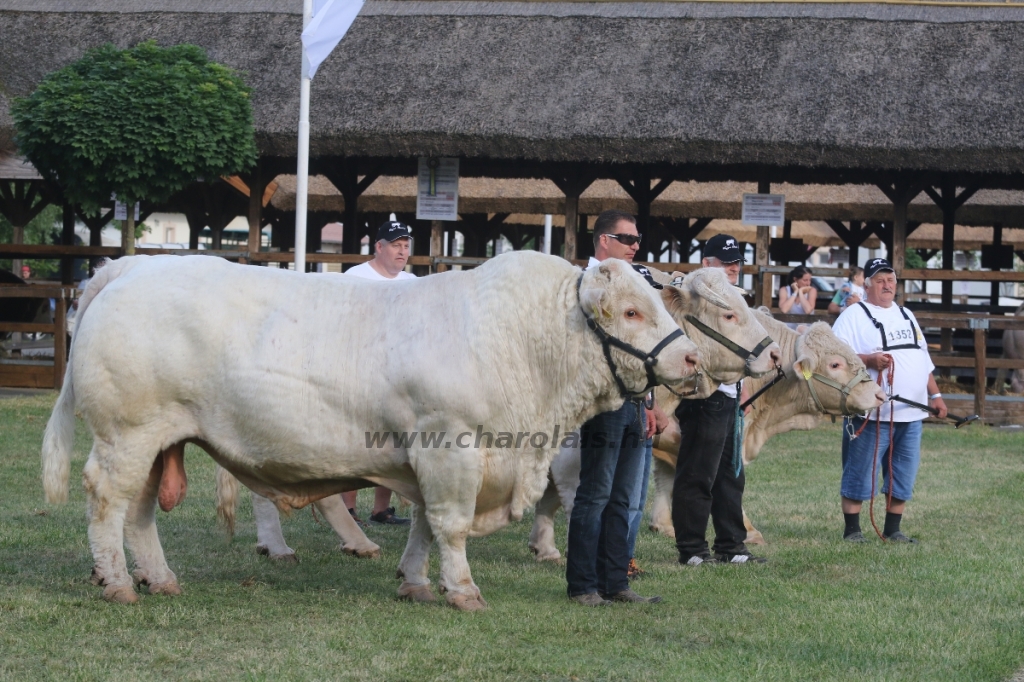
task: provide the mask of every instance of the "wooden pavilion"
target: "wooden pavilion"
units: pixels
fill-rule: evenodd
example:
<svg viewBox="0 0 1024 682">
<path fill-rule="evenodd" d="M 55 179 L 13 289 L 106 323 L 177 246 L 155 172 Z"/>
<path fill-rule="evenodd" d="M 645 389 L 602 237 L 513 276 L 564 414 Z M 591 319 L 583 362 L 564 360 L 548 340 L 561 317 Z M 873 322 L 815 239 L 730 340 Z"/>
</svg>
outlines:
<svg viewBox="0 0 1024 682">
<path fill-rule="evenodd" d="M 1019 272 L 953 272 L 956 225 L 984 227 L 992 234 L 988 262 L 994 268 L 1011 269 L 1020 192 L 1024 187 L 1024 3 L 916 2 L 857 3 L 815 2 L 519 2 L 488 0 L 368 0 L 350 33 L 318 71 L 311 93 L 311 171 L 325 177 L 341 195 L 341 219 L 348 226 L 344 255 L 311 254 L 309 260 L 354 260 L 370 221 L 359 216 L 361 196 L 381 178 L 412 178 L 419 157 L 459 157 L 462 177 L 544 181 L 555 186 L 563 254 L 572 260 L 581 255 L 579 236 L 589 188 L 602 181 L 616 185 L 636 209 L 642 233 L 689 244 L 707 214 L 660 215 L 656 209 L 662 194 L 692 185 L 743 183 L 763 193 L 784 185 L 864 189 L 874 196 L 855 212 L 836 211 L 826 224 L 850 247 L 875 237 L 887 242 L 902 278 L 942 280 L 944 307 L 952 309 L 952 282 L 957 279 L 1024 280 Z M 107 41 L 124 47 L 151 38 L 162 44 L 195 43 L 212 57 L 240 71 L 252 87 L 260 162 L 238 190 L 217 182 L 184 191 L 170 206 L 211 227 L 231 212 L 248 214 L 252 244 L 264 224 L 272 221 L 282 249 L 293 217 L 262 200 L 271 179 L 294 171 L 298 113 L 300 0 L 0 0 L 0 152 L 14 153 L 10 99 L 31 92 L 42 77 Z M 909 271 L 903 267 L 907 239 L 925 224 L 939 224 L 943 270 Z M 441 267 L 441 224 L 417 224 L 417 262 Z M 770 297 L 769 229 L 763 226 L 755 234 L 757 299 Z M 39 202 L 26 194 L 0 196 L 0 209 L 9 217 Z M 31 249 L 7 244 L 0 255 L 70 254 L 70 246 Z M 235 252 L 246 262 L 284 262 L 287 253 Z M 483 226 L 503 211 L 478 206 L 469 222 Z M 40 180 L 15 180 L 14 185 L 34 186 L 49 202 L 61 199 Z M 334 213 L 311 214 L 311 237 Z M 74 220 L 74 207 L 65 207 L 65 239 Z M 698 210 L 694 201 L 679 200 L 679 213 Z M 98 256 L 102 247 L 78 247 Z"/>
</svg>

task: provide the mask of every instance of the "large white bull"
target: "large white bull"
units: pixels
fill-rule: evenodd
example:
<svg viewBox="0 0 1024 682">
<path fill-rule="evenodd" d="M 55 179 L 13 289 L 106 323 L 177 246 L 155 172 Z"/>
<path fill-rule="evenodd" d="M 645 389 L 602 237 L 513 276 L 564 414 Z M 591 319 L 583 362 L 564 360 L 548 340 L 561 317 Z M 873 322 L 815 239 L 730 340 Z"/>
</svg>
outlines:
<svg viewBox="0 0 1024 682">
<path fill-rule="evenodd" d="M 137 566 L 135 577 L 156 593 L 179 594 L 176 577 L 166 564 L 155 526 L 155 504 L 171 508 L 184 494 L 181 448 L 194 441 L 243 483 L 283 508 L 298 508 L 329 495 L 374 484 L 394 489 L 415 502 L 410 537 L 399 567 L 402 597 L 430 600 L 429 548 L 436 538 L 441 558 L 440 586 L 452 606 L 472 610 L 485 606 L 465 558 L 466 537 L 490 533 L 517 518 L 542 494 L 555 449 L 530 435 L 575 427 L 593 415 L 622 405 L 619 384 L 641 395 L 652 380 L 677 384 L 695 372 L 696 350 L 664 309 L 678 303 L 679 292 L 667 287 L 660 296 L 626 264 L 612 260 L 584 273 L 558 258 L 525 252 L 499 257 L 470 272 L 449 273 L 413 281 L 385 283 L 240 266 L 209 257 L 142 256 L 122 259 L 101 270 L 83 296 L 65 384 L 43 438 L 43 479 L 49 501 L 66 501 L 75 409 L 81 411 L 95 439 L 82 476 L 89 504 L 89 540 L 105 598 L 122 603 L 138 600 L 123 552 L 126 541 Z M 622 341 L 642 355 L 661 347 L 656 359 L 611 347 L 612 373 L 599 335 Z M 401 447 L 393 439 L 371 446 L 373 434 L 420 435 Z M 477 428 L 499 440 L 473 444 Z M 422 434 L 435 434 L 433 445 L 423 442 Z"/>
<path fill-rule="evenodd" d="M 750 312 L 739 290 L 732 286 L 723 271 L 716 269 L 700 269 L 683 278 L 677 273 L 669 275 L 656 270 L 650 271 L 653 277 L 665 286 L 674 281 L 680 296 L 673 298 L 670 313 L 698 347 L 705 381 L 733 383 L 744 376 L 759 376 L 772 370 L 780 360 L 780 348 L 770 338 L 756 316 Z M 339 500 L 328 498 L 316 504 L 341 539 L 343 552 L 359 556 L 374 557 L 379 555 L 379 547 L 365 536 L 347 513 Z M 295 556 L 283 537 L 279 516 L 273 506 L 253 495 L 253 506 L 257 529 L 257 549 L 275 559 L 294 560 Z M 560 557 L 553 545 L 553 513 L 557 510 L 558 504 L 551 508 L 550 490 L 539 504 L 529 546 L 545 558 Z M 567 448 L 572 454 L 568 461 L 559 454 L 552 464 L 552 478 L 569 499 L 568 512 L 579 480 L 579 449 Z M 233 524 L 236 495 L 228 476 L 222 475 L 224 495 L 218 494 L 218 511 L 230 529 Z"/>
</svg>

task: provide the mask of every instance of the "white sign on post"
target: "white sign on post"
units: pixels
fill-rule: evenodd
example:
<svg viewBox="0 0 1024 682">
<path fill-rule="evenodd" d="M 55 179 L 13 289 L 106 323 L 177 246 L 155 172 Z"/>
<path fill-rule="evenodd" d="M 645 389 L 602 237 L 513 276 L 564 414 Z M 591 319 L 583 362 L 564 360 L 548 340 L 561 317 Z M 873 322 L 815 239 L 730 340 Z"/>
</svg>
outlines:
<svg viewBox="0 0 1024 682">
<path fill-rule="evenodd" d="M 420 157 L 418 168 L 418 185 L 416 219 L 424 220 L 458 221 L 458 196 L 459 158 L 434 158 Z"/>
<path fill-rule="evenodd" d="M 785 223 L 785 196 L 781 194 L 770 194 L 744 193 L 742 207 L 741 224 L 747 226 L 779 226 Z"/>
<path fill-rule="evenodd" d="M 127 220 L 127 205 L 115 199 L 114 216 L 114 220 Z M 137 202 L 134 209 L 134 217 L 135 221 L 139 221 L 140 211 L 140 204 Z"/>
</svg>

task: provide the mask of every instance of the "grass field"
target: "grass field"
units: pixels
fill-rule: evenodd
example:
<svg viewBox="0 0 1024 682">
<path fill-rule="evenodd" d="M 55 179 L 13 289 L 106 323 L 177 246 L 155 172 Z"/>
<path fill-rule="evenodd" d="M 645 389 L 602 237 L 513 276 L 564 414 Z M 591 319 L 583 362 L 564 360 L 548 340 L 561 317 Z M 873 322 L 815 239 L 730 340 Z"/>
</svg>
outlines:
<svg viewBox="0 0 1024 682">
<path fill-rule="evenodd" d="M 131 608 L 104 603 L 88 580 L 91 567 L 79 474 L 91 441 L 79 422 L 70 505 L 45 505 L 39 481 L 39 445 L 53 396 L 0 399 L 0 679 L 435 680 L 651 680 L 694 679 L 1005 680 L 1024 664 L 1024 436 L 975 426 L 958 432 L 948 427 L 926 427 L 922 471 L 903 528 L 921 539 L 920 546 L 847 545 L 839 541 L 843 521 L 838 510 L 838 426 L 779 437 L 770 442 L 748 473 L 748 509 L 769 542 L 767 566 L 678 567 L 671 542 L 645 530 L 637 554 L 649 574 L 636 589 L 664 596 L 664 604 L 585 609 L 566 600 L 561 566 L 535 564 L 526 546 L 530 519 L 469 543 L 469 560 L 491 609 L 468 615 L 441 605 L 415 605 L 396 601 L 394 571 L 404 545 L 405 530 L 372 526 L 367 532 L 385 551 L 381 561 L 357 560 L 337 552 L 335 536 L 303 510 L 284 521 L 285 535 L 302 560 L 298 566 L 274 564 L 254 553 L 255 532 L 247 499 L 240 509 L 240 531 L 229 545 L 215 522 L 212 461 L 196 449 L 188 451 L 189 495 L 183 506 L 158 518 L 165 552 L 186 593 L 182 598 L 148 596 Z M 564 547 L 564 519 L 560 519 L 560 546 Z"/>
</svg>

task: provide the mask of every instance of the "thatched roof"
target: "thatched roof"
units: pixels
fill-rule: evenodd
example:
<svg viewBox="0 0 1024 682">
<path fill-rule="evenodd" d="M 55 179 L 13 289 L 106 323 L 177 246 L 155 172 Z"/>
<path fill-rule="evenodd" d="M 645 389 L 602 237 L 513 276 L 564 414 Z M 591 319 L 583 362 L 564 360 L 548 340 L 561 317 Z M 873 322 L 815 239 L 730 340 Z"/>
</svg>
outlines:
<svg viewBox="0 0 1024 682">
<path fill-rule="evenodd" d="M 684 3 L 479 2 L 370 0 L 341 45 L 321 68 L 312 86 L 312 155 L 399 157 L 446 155 L 474 158 L 627 163 L 717 164 L 1024 173 L 1024 6 L 958 8 L 917 6 Z M 81 56 L 87 48 L 107 41 L 126 46 L 151 37 L 163 44 L 191 42 L 205 47 L 212 58 L 242 70 L 254 89 L 255 118 L 261 148 L 270 155 L 294 156 L 298 111 L 300 2 L 263 0 L 0 0 L 0 149 L 10 144 L 9 97 L 29 93 L 44 74 Z"/>
<path fill-rule="evenodd" d="M 535 222 L 542 214 L 553 214 L 556 227 L 563 225 L 564 195 L 550 180 L 463 178 L 460 182 L 460 213 L 493 213 L 532 214 L 532 219 L 521 215 L 515 223 Z M 866 185 L 800 185 L 778 184 L 771 191 L 786 194 L 786 216 L 796 221 L 851 220 L 884 221 L 892 220 L 892 203 L 877 187 Z M 658 216 L 739 220 L 743 193 L 757 192 L 756 184 L 732 182 L 705 183 L 674 182 L 651 204 L 651 215 Z M 984 190 L 976 193 L 957 213 L 957 224 L 988 226 L 998 222 L 1007 227 L 1024 227 L 1024 191 Z M 382 176 L 372 183 L 359 200 L 359 210 L 369 212 L 414 212 L 416 204 L 416 178 Z M 636 204 L 615 181 L 600 180 L 594 183 L 580 198 L 579 211 L 592 216 L 611 207 L 636 213 Z M 317 211 L 344 211 L 344 200 L 340 192 L 324 176 L 311 176 L 309 188 L 309 209 Z M 923 192 L 909 205 L 908 216 L 910 220 L 923 223 L 942 223 L 942 212 Z M 289 211 L 295 208 L 295 175 L 280 175 L 277 179 L 279 186 L 271 201 L 276 208 Z"/>
</svg>

